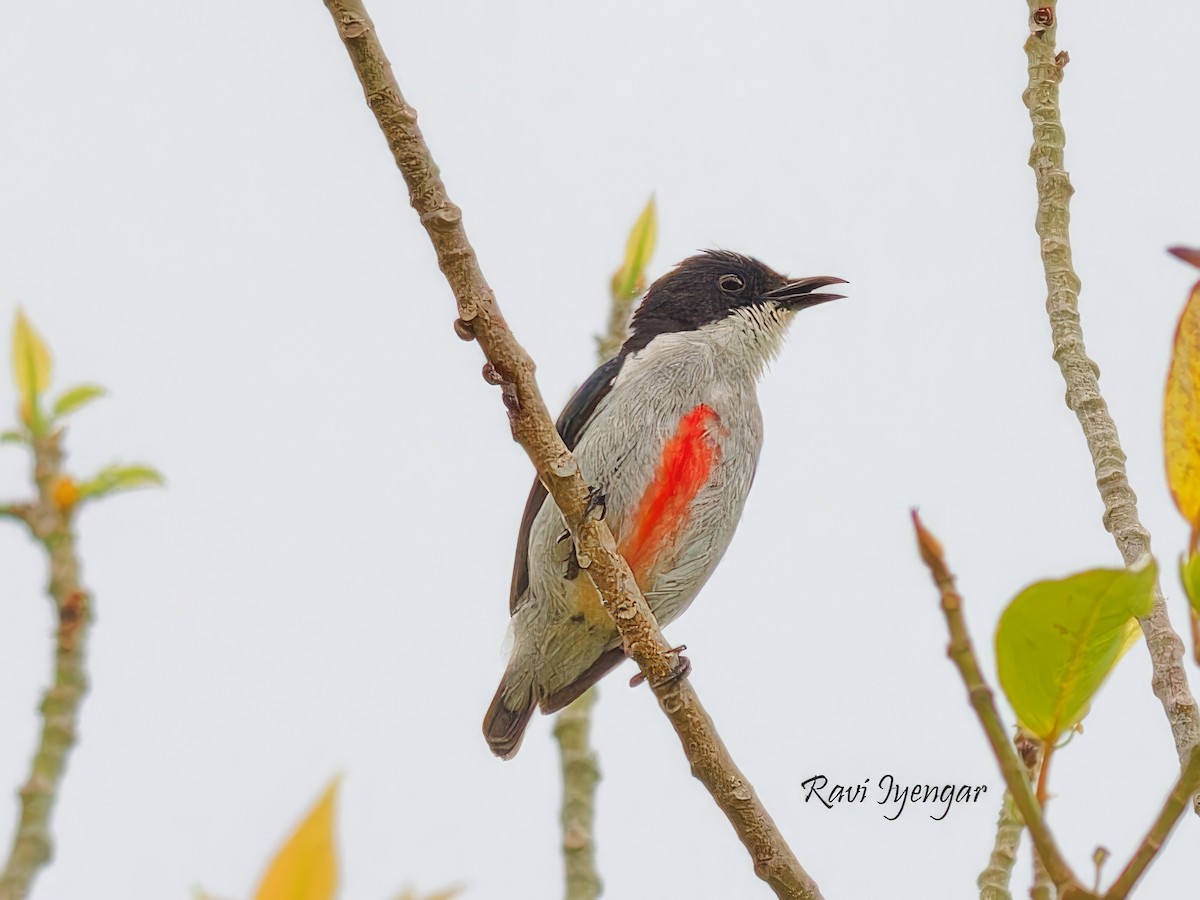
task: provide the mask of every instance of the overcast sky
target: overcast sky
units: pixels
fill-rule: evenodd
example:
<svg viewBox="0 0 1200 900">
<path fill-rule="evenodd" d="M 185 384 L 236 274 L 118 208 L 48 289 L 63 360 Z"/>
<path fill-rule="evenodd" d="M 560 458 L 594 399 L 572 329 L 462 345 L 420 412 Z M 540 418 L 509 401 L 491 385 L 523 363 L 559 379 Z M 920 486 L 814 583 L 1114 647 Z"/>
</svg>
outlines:
<svg viewBox="0 0 1200 900">
<path fill-rule="evenodd" d="M 57 860 L 38 882 L 37 900 L 184 898 L 194 884 L 231 898 L 249 896 L 272 850 L 333 774 L 346 772 L 340 815 L 344 900 L 385 900 L 407 881 L 429 889 L 461 880 L 479 900 L 560 896 L 557 762 L 548 719 L 537 718 L 515 762 L 493 759 L 478 728 L 503 666 L 512 548 L 532 469 L 509 435 L 498 391 L 480 379 L 481 352 L 453 336 L 454 304 L 322 3 L 13 4 L 0 35 L 0 332 L 21 304 L 54 348 L 57 386 L 98 380 L 113 394 L 77 417 L 66 442 L 81 475 L 115 459 L 152 462 L 168 476 L 167 489 L 108 499 L 80 515 L 81 552 L 97 615 L 89 662 L 93 682 L 56 816 Z M 1028 582 L 1119 562 L 1051 350 L 1035 236 L 1022 3 L 634 3 L 373 3 L 370 10 L 510 324 L 538 362 L 541 388 L 556 409 L 589 372 L 626 230 L 652 190 L 662 221 L 653 275 L 701 247 L 735 248 L 790 274 L 844 276 L 851 299 L 803 313 L 760 391 L 767 441 L 739 533 L 716 576 L 667 637 L 690 647 L 694 684 L 735 756 L 827 898 L 970 896 L 991 845 L 1002 782 L 950 662 L 936 596 L 915 554 L 907 510 L 914 504 L 946 545 L 989 673 L 993 629 L 1003 605 Z M 1176 0 L 1145 9 L 1095 0 L 1062 5 L 1059 41 L 1070 53 L 1063 98 L 1085 334 L 1123 440 L 1142 513 L 1169 574 L 1186 535 L 1165 490 L 1160 439 L 1161 394 L 1173 326 L 1195 273 L 1162 252 L 1168 244 L 1200 245 L 1200 129 L 1193 86 L 1200 82 L 1200 5 Z M 603 683 L 594 727 L 602 766 L 597 845 L 608 897 L 767 898 L 741 845 L 689 769 L 649 690 L 628 688 L 629 663 Z M 1071 863 L 1089 881 L 1095 845 L 1113 850 L 1109 879 L 1140 838 L 1177 773 L 1175 753 L 1141 645 L 1118 667 L 1075 741 L 1055 759 L 1049 816 Z M 52 627 L 42 554 L 16 526 L 0 523 L 0 840 L 5 847 L 38 729 L 35 706 L 48 678 Z M 913 807 L 891 822 L 875 803 L 831 810 L 804 801 L 803 780 L 818 774 L 847 785 L 882 779 L 987 786 L 986 797 L 937 821 Z M 1188 816 L 1143 884 L 1146 898 L 1194 897 L 1198 820 Z M 27 491 L 26 458 L 0 449 L 0 499 Z M 0 382 L 0 427 L 14 422 L 15 390 Z M 1172 573 L 1163 581 L 1177 626 L 1186 616 Z M 1014 894 L 1028 885 L 1026 853 Z"/>
</svg>

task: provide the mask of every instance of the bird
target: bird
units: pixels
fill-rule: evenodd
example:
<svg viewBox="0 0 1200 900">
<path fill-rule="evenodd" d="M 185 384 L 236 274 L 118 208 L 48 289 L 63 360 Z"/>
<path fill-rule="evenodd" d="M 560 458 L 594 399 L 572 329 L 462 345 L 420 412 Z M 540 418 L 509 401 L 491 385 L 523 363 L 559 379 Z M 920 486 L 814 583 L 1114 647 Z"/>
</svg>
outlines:
<svg viewBox="0 0 1200 900">
<path fill-rule="evenodd" d="M 764 433 L 756 386 L 798 311 L 843 297 L 820 289 L 847 282 L 831 275 L 789 279 L 752 257 L 724 250 L 707 250 L 685 259 L 650 285 L 630 321 L 628 337 L 615 357 L 599 366 L 570 399 L 557 421 L 557 430 L 573 453 L 652 612 L 663 627 L 690 606 L 730 545 L 754 479 Z M 504 760 L 516 755 L 535 708 L 551 714 L 569 704 L 626 658 L 620 635 L 588 576 L 582 575 L 559 509 L 535 479 L 521 519 L 510 588 L 511 656 L 482 726 L 490 751 Z"/>
</svg>

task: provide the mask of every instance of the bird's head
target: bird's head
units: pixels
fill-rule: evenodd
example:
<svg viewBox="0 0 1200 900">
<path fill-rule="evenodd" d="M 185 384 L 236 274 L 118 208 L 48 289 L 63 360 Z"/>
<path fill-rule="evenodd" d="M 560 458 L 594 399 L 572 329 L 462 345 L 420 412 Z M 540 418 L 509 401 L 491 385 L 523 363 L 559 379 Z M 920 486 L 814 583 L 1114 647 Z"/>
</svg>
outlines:
<svg viewBox="0 0 1200 900">
<path fill-rule="evenodd" d="M 777 352 L 782 337 L 798 311 L 830 300 L 841 299 L 842 295 L 818 292 L 821 288 L 846 282 L 839 277 L 821 276 L 792 279 L 778 273 L 756 259 L 729 251 L 709 250 L 686 259 L 651 285 L 631 321 L 630 336 L 623 349 L 626 354 L 647 348 L 658 336 L 691 334 L 745 358 L 746 363 L 757 371 Z"/>
</svg>

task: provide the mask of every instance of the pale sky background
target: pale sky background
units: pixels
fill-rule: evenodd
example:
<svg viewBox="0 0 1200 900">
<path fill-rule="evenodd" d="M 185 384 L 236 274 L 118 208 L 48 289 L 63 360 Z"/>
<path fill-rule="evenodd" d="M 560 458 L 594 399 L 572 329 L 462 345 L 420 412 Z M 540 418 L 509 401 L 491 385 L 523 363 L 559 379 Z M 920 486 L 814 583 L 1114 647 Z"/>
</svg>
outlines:
<svg viewBox="0 0 1200 900">
<path fill-rule="evenodd" d="M 453 302 L 323 4 L 12 4 L 0 36 L 0 331 L 21 303 L 55 350 L 57 387 L 94 379 L 113 394 L 77 417 L 68 438 L 71 466 L 84 475 L 115 459 L 152 462 L 170 479 L 167 489 L 108 499 L 80 516 L 81 554 L 98 615 L 89 658 L 93 683 L 55 821 L 57 860 L 37 884 L 36 900 L 185 898 L 194 884 L 231 898 L 250 895 L 269 856 L 332 774 L 346 772 L 340 815 L 344 900 L 385 900 L 407 881 L 429 889 L 461 880 L 479 900 L 559 897 L 558 768 L 548 719 L 538 718 L 515 762 L 493 759 L 478 728 L 501 671 L 513 540 L 533 470 L 509 436 L 498 391 L 480 380 L 481 352 L 452 334 Z M 951 663 L 934 591 L 915 554 L 907 510 L 915 503 L 947 547 L 989 673 L 993 627 L 1004 604 L 1026 583 L 1120 560 L 1103 526 L 1089 458 L 1051 356 L 1028 161 L 1023 3 L 633 3 L 375 3 L 370 9 L 509 322 L 536 359 L 546 400 L 557 409 L 588 372 L 626 230 L 652 190 L 662 218 L 654 275 L 701 247 L 736 248 L 789 273 L 845 276 L 852 299 L 804 313 L 760 390 L 768 435 L 755 486 L 733 548 L 699 600 L 667 635 L 689 645 L 695 685 L 735 756 L 828 899 L 970 897 L 991 845 L 1002 782 Z M 1200 244 L 1199 4 L 1178 0 L 1145 8 L 1095 0 L 1063 4 L 1059 43 L 1071 53 L 1063 97 L 1085 333 L 1128 454 L 1131 479 L 1168 574 L 1186 536 L 1164 486 L 1159 419 L 1170 334 L 1195 273 L 1162 252 L 1169 243 Z M 603 683 L 595 728 L 601 763 L 598 852 L 609 898 L 769 896 L 724 818 L 689 772 L 675 737 L 647 689 L 628 689 L 631 663 Z M 1056 758 L 1050 819 L 1074 867 L 1087 878 L 1096 844 L 1112 849 L 1111 879 L 1151 820 L 1176 773 L 1176 755 L 1139 646 L 1103 689 L 1082 735 Z M 38 727 L 35 706 L 48 678 L 52 627 L 42 554 L 16 526 L 0 523 L 0 837 L 5 849 Z M 817 773 L 849 785 L 891 774 L 904 781 L 988 785 L 986 799 L 937 821 L 914 807 L 892 822 L 873 804 L 830 810 L 804 802 L 803 780 Z M 1194 896 L 1199 821 L 1187 816 L 1140 893 L 1161 900 Z M 26 492 L 26 458 L 0 448 L 0 498 Z M 1171 573 L 1164 581 L 1176 625 L 1186 622 L 1180 589 Z M 13 387 L 0 381 L 0 426 L 15 422 Z M 1022 856 L 1015 893 L 1028 888 L 1028 854 Z"/>
</svg>

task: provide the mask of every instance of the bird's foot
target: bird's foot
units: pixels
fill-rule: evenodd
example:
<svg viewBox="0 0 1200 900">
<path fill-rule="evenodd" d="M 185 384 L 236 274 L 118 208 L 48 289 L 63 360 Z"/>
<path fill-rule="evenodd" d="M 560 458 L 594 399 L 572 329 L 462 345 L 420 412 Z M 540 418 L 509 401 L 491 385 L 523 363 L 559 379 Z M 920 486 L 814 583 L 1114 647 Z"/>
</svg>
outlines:
<svg viewBox="0 0 1200 900">
<path fill-rule="evenodd" d="M 667 685 L 687 676 L 692 671 L 692 664 L 689 658 L 682 655 L 682 651 L 687 650 L 687 645 L 680 645 L 669 650 L 668 655 L 675 657 L 675 663 L 672 672 L 653 685 L 657 687 Z M 634 688 L 647 680 L 643 673 L 639 672 L 630 679 L 629 686 Z"/>
<path fill-rule="evenodd" d="M 606 514 L 606 496 L 602 490 L 595 486 L 589 486 L 587 501 L 584 512 L 584 519 L 603 520 Z M 564 566 L 564 579 L 573 580 L 577 578 L 581 570 L 576 549 L 572 540 Z M 564 529 L 556 540 L 557 545 L 569 540 L 573 537 L 568 529 Z"/>
<path fill-rule="evenodd" d="M 606 504 L 607 500 L 606 495 L 599 487 L 593 485 L 588 487 L 588 495 L 584 513 L 584 519 L 593 518 L 598 521 L 603 520 L 606 514 Z"/>
</svg>

